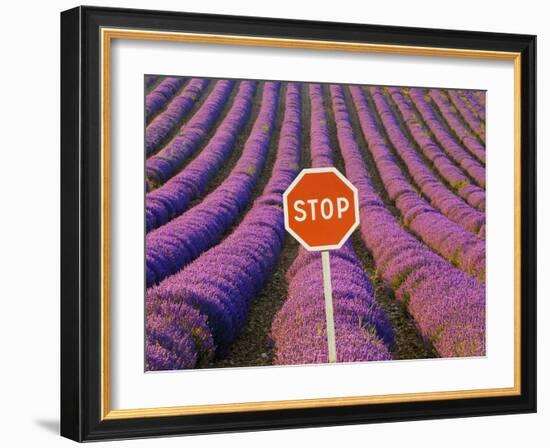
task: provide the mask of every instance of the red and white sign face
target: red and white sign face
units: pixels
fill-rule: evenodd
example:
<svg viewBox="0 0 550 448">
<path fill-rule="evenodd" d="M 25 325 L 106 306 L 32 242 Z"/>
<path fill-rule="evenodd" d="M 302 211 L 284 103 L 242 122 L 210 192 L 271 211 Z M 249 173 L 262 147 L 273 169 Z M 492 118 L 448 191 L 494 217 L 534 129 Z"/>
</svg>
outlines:
<svg viewBox="0 0 550 448">
<path fill-rule="evenodd" d="M 313 168 L 302 170 L 283 195 L 284 206 L 285 228 L 293 236 L 309 251 L 321 251 L 341 248 L 347 239 L 357 227 L 359 222 L 358 191 L 336 168 Z"/>
</svg>

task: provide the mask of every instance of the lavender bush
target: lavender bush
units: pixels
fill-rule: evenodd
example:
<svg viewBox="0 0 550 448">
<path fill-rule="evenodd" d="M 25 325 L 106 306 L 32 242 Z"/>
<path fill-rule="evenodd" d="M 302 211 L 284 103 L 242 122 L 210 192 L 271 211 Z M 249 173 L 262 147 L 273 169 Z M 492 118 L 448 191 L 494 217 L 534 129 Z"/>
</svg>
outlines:
<svg viewBox="0 0 550 448">
<path fill-rule="evenodd" d="M 445 93 L 438 89 L 429 89 L 429 94 L 436 104 L 449 126 L 463 145 L 480 161 L 484 163 L 485 161 L 485 148 L 478 140 L 465 126 L 460 119 L 457 111 L 450 103 Z"/>
<path fill-rule="evenodd" d="M 301 113 L 300 89 L 298 85 L 288 84 L 286 96 L 286 107 L 277 152 L 277 157 L 270 180 L 241 224 L 220 244 L 206 252 L 184 269 L 147 291 L 148 312 L 147 321 L 151 320 L 153 329 L 158 331 L 147 332 L 147 345 L 146 354 L 149 370 L 160 370 L 171 369 L 176 364 L 186 368 L 195 367 L 202 353 L 202 359 L 206 359 L 216 351 L 223 353 L 245 325 L 250 302 L 258 293 L 270 275 L 277 261 L 285 235 L 282 205 L 282 192 L 287 188 L 298 173 L 300 157 Z M 198 328 L 198 343 L 188 337 L 181 343 L 180 333 L 167 324 L 175 318 L 171 306 L 155 307 L 156 303 L 169 304 L 182 304 L 193 309 L 196 314 L 186 313 L 178 323 L 178 327 L 189 328 Z M 278 83 L 267 83 L 264 94 L 276 103 L 279 87 Z"/>
<path fill-rule="evenodd" d="M 380 132 L 378 126 L 361 88 L 357 86 L 351 86 L 350 88 L 357 111 L 361 128 L 389 197 L 395 204 L 403 216 L 403 224 L 421 238 L 426 244 L 465 271 L 483 279 L 485 274 L 485 241 L 444 216 L 425 201 L 408 181 L 397 164 L 384 137 Z"/>
<path fill-rule="evenodd" d="M 185 82 L 187 78 L 179 77 L 167 77 L 160 82 L 145 98 L 145 113 L 147 122 L 149 122 L 153 115 L 163 108 L 172 98 L 175 94 Z"/>
<path fill-rule="evenodd" d="M 459 166 L 476 182 L 479 187 L 485 188 L 485 169 L 477 160 L 456 141 L 454 137 L 440 121 L 431 105 L 431 98 L 426 94 L 424 89 L 416 88 L 409 89 L 410 98 L 429 128 L 442 147 Z"/>
<path fill-rule="evenodd" d="M 227 178 L 199 204 L 166 224 L 148 233 L 146 237 L 146 277 L 148 286 L 157 283 L 167 276 L 175 273 L 207 249 L 219 242 L 223 235 L 245 210 L 252 196 L 253 191 L 266 160 L 274 126 L 280 86 L 277 82 L 265 83 L 261 108 L 250 135 L 246 142 L 240 159 Z"/>
<path fill-rule="evenodd" d="M 229 97 L 235 83 L 231 80 L 222 80 L 217 82 L 211 94 L 189 121 L 181 128 L 177 136 L 173 139 L 157 153 L 146 160 L 146 175 L 149 182 L 149 187 L 159 186 L 163 183 L 178 171 L 178 170 L 198 149 L 222 112 L 223 107 Z"/>
<path fill-rule="evenodd" d="M 166 223 L 186 210 L 191 201 L 203 194 L 208 182 L 216 173 L 234 149 L 238 134 L 242 130 L 250 115 L 254 94 L 256 90 L 256 81 L 243 81 L 240 86 L 234 102 L 226 117 L 220 125 L 211 139 L 198 156 L 186 167 L 163 185 L 146 195 L 146 227 L 147 231 L 160 226 Z"/>
<path fill-rule="evenodd" d="M 191 79 L 179 96 L 172 100 L 165 110 L 153 119 L 151 123 L 147 126 L 145 133 L 145 138 L 146 156 L 148 157 L 155 153 L 164 144 L 171 133 L 181 120 L 189 113 L 197 99 L 201 96 L 209 81 L 202 79 Z"/>
<path fill-rule="evenodd" d="M 340 88 L 332 88 L 338 126 L 338 139 L 345 165 L 347 178 L 359 189 L 360 217 L 360 226 L 362 238 L 374 257 L 377 271 L 381 278 L 395 289 L 398 300 L 402 300 L 415 320 L 424 338 L 432 344 L 442 357 L 465 356 L 479 356 L 485 354 L 485 288 L 483 283 L 451 265 L 405 230 L 387 208 L 373 186 L 350 122 L 349 116 Z M 358 88 L 350 87 L 357 94 Z"/>
<path fill-rule="evenodd" d="M 421 152 L 432 164 L 439 174 L 457 193 L 461 197 L 474 207 L 478 208 L 481 212 L 485 210 L 485 191 L 473 183 L 469 179 L 449 158 L 434 138 L 432 138 L 431 133 L 426 127 L 407 98 L 407 90 L 393 87 L 387 89 L 389 94 L 401 113 L 404 122 Z"/>
</svg>

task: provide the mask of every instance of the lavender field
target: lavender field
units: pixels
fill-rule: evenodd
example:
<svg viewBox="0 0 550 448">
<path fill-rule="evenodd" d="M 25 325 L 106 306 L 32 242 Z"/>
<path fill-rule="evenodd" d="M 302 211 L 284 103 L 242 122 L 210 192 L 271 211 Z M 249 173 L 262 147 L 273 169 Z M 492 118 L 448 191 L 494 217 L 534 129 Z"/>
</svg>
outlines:
<svg viewBox="0 0 550 448">
<path fill-rule="evenodd" d="M 304 250 L 285 230 L 282 194 L 303 168 L 333 166 L 339 169 L 359 190 L 360 225 L 342 249 L 330 253 L 338 362 L 353 362 L 485 355 L 485 92 L 479 91 L 153 76 L 145 76 L 145 117 L 146 337 L 145 346 L 146 370 L 166 370 L 321 363 L 328 361 L 321 254 Z"/>
</svg>

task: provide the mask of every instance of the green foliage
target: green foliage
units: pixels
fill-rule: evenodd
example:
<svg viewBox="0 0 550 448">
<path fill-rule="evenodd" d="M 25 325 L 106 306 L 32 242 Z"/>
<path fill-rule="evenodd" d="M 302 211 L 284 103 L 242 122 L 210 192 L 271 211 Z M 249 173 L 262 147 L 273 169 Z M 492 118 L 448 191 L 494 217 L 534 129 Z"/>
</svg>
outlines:
<svg viewBox="0 0 550 448">
<path fill-rule="evenodd" d="M 460 262 L 461 254 L 459 249 L 457 249 L 452 255 L 450 261 L 455 267 L 460 268 Z"/>
<path fill-rule="evenodd" d="M 452 185 L 454 189 L 459 190 L 460 190 L 465 187 L 469 186 L 471 184 L 467 181 L 465 180 L 461 180 L 463 181 L 456 182 Z"/>
<path fill-rule="evenodd" d="M 148 177 L 149 189 L 149 191 L 151 191 L 161 186 L 162 184 L 162 183 L 154 179 L 155 178 Z"/>
<path fill-rule="evenodd" d="M 392 289 L 396 290 L 397 289 L 398 289 L 411 273 L 412 272 L 414 268 L 410 268 L 406 270 L 397 275 L 391 282 Z"/>
<path fill-rule="evenodd" d="M 202 365 L 211 359 L 212 353 L 204 349 L 203 342 L 208 336 L 205 328 L 197 327 L 192 327 L 190 333 L 192 339 L 194 343 L 197 350 L 197 364 Z"/>
<path fill-rule="evenodd" d="M 256 167 L 254 165 L 250 165 L 245 169 L 245 173 L 251 177 L 255 175 L 256 171 Z"/>
<path fill-rule="evenodd" d="M 365 339 L 368 340 L 374 339 L 378 337 L 378 335 L 376 331 L 376 327 L 375 326 L 371 324 L 372 325 L 367 325 L 362 327 L 365 337 Z"/>
<path fill-rule="evenodd" d="M 407 309 L 409 308 L 410 300 L 410 294 L 407 292 L 405 292 L 402 297 L 402 303 L 404 308 Z"/>
<path fill-rule="evenodd" d="M 432 334 L 429 338 L 429 339 L 432 344 L 432 345 L 436 345 L 439 340 L 440 339 L 444 329 L 443 326 L 444 325 L 438 325 L 434 330 Z"/>
</svg>

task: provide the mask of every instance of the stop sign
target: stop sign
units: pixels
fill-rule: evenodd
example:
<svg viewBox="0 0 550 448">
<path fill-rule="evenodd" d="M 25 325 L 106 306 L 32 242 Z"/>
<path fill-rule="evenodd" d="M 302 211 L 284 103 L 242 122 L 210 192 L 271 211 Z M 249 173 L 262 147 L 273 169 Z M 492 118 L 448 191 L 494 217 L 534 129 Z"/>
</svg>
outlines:
<svg viewBox="0 0 550 448">
<path fill-rule="evenodd" d="M 335 168 L 319 168 L 303 169 L 283 194 L 285 225 L 286 230 L 298 240 L 309 251 L 324 251 L 340 248 L 359 224 L 358 190 Z"/>
</svg>

